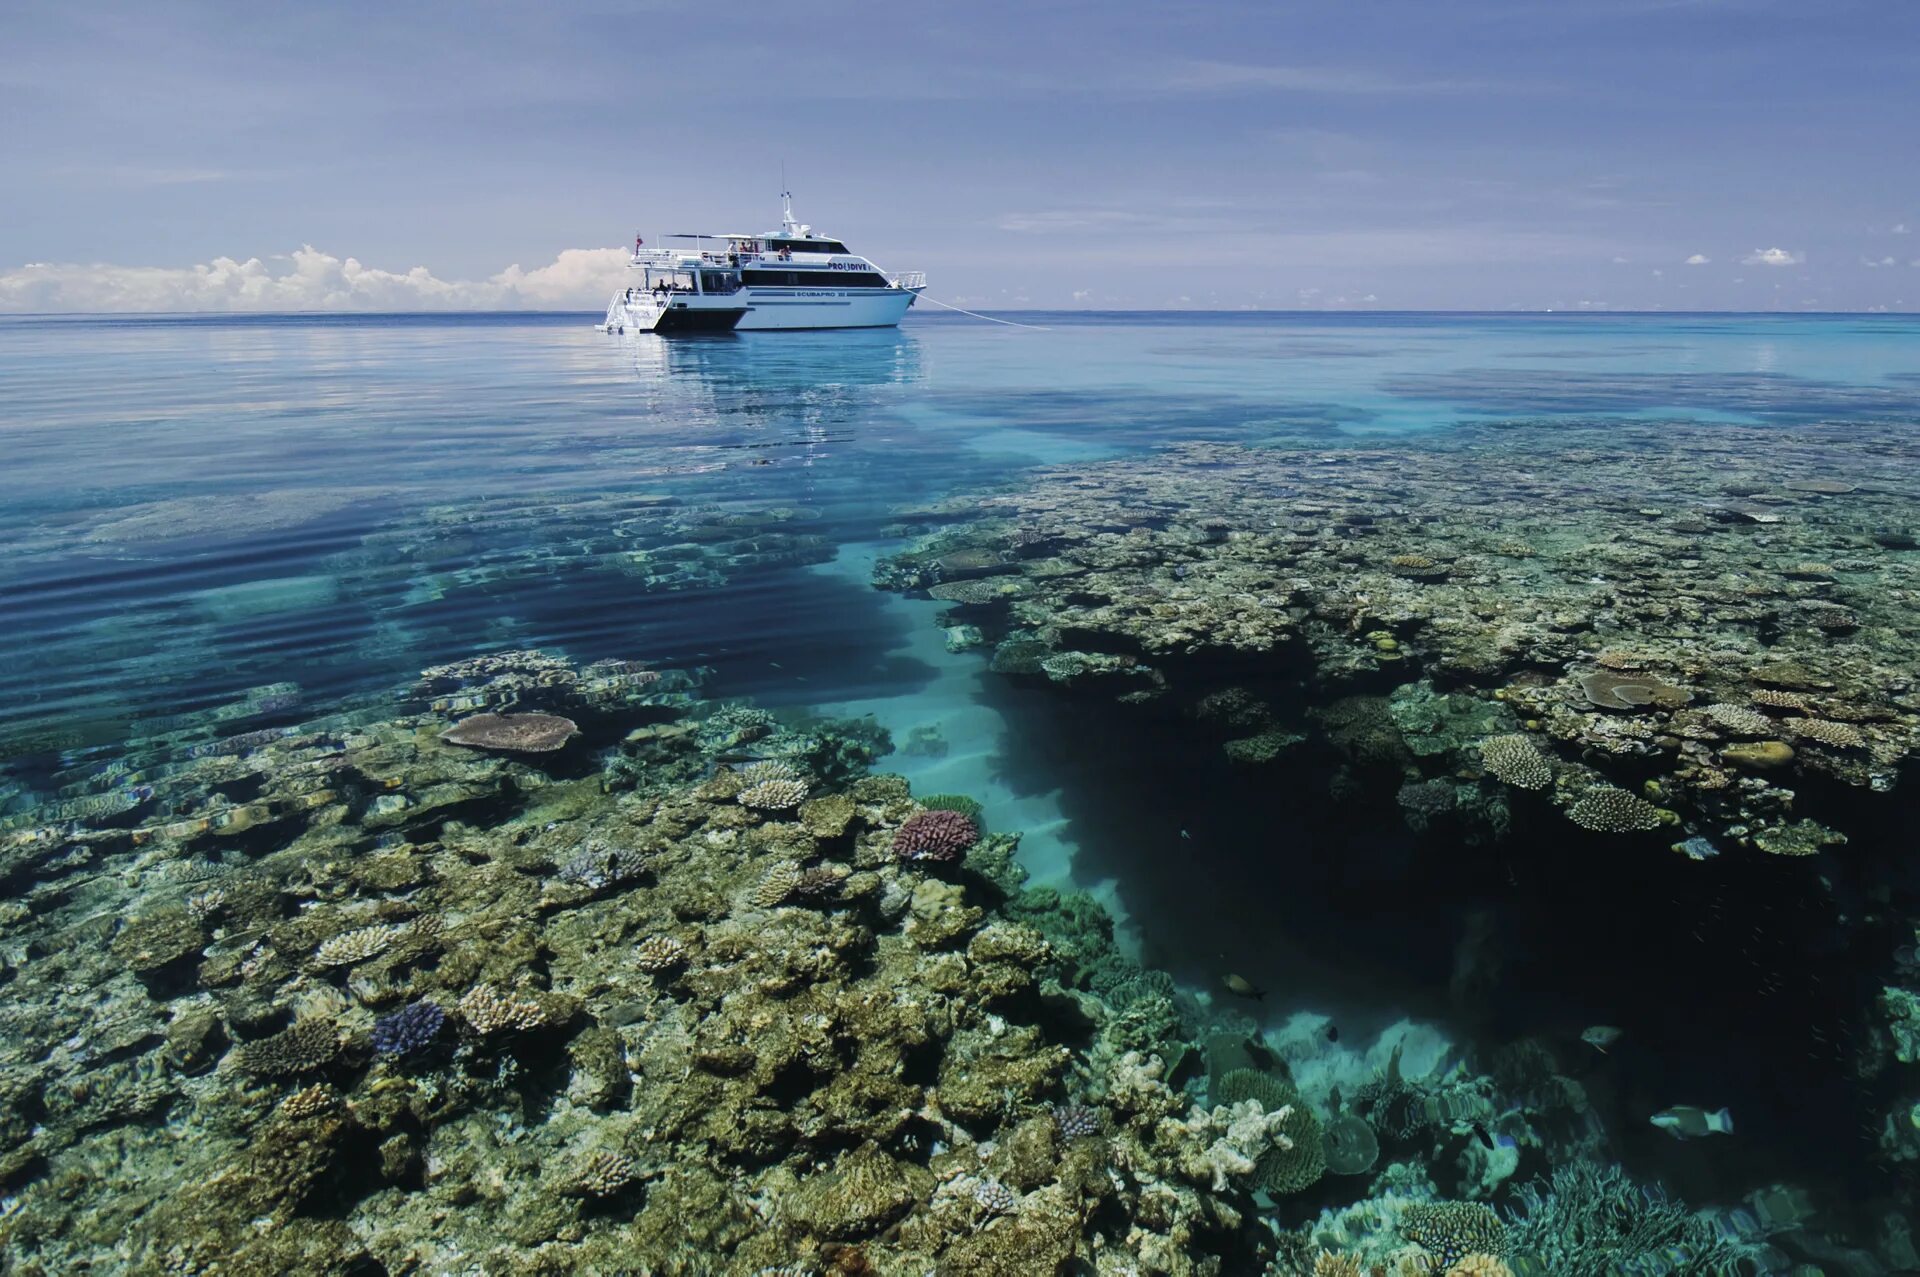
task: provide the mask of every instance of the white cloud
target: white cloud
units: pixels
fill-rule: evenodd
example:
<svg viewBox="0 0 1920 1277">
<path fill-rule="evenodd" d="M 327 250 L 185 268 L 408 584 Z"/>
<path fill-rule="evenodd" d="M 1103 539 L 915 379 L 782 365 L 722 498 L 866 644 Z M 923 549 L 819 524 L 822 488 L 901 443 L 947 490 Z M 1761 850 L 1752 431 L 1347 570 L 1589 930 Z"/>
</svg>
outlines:
<svg viewBox="0 0 1920 1277">
<path fill-rule="evenodd" d="M 1776 247 L 1764 249 L 1756 249 L 1742 260 L 1748 265 L 1784 266 L 1796 265 L 1804 262 L 1805 256 L 1803 252 L 1785 250 Z"/>
<path fill-rule="evenodd" d="M 1898 235 L 1909 234 L 1909 229 L 1906 224 L 1902 223 L 1894 224 L 1890 229 L 1890 233 Z"/>
<path fill-rule="evenodd" d="M 1878 260 L 1862 255 L 1860 260 L 1862 265 L 1869 268 L 1888 267 L 1897 265 L 1896 259 L 1891 256 L 1884 256 Z"/>
<path fill-rule="evenodd" d="M 1702 254 L 1696 253 L 1686 259 L 1685 264 L 1695 266 L 1709 264 L 1711 259 Z"/>
<path fill-rule="evenodd" d="M 1629 260 L 1626 256 L 1616 255 L 1611 259 L 1613 264 L 1628 264 Z"/>
<path fill-rule="evenodd" d="M 366 266 L 354 257 L 342 258 L 305 246 L 271 266 L 256 257 L 243 262 L 227 257 L 185 268 L 34 263 L 0 273 L 0 312 L 89 311 L 118 312 L 204 311 L 377 311 L 598 308 L 619 284 L 628 255 L 624 248 L 568 249 L 552 262 L 528 271 L 516 264 L 483 281 L 441 280 L 423 266 L 397 273 Z"/>
</svg>

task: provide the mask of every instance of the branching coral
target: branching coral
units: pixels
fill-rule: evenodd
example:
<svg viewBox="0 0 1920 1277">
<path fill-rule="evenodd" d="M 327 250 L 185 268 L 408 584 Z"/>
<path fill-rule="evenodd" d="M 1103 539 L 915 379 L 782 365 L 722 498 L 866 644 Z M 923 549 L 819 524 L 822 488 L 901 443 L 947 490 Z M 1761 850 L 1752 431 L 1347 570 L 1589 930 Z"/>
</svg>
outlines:
<svg viewBox="0 0 1920 1277">
<path fill-rule="evenodd" d="M 301 1020 L 279 1033 L 244 1045 L 238 1053 L 238 1063 L 249 1072 L 271 1076 L 293 1075 L 318 1069 L 328 1064 L 338 1055 L 340 1047 L 337 1032 L 331 1023 L 316 1018 Z"/>
<path fill-rule="evenodd" d="M 892 846 L 897 856 L 906 860 L 941 861 L 957 860 L 979 840 L 979 828 L 962 812 L 943 810 L 923 810 L 908 818 L 895 833 Z"/>
<path fill-rule="evenodd" d="M 1414 1203 L 1406 1208 L 1401 1217 L 1401 1234 L 1431 1254 L 1442 1269 L 1450 1268 L 1472 1255 L 1498 1256 L 1507 1252 L 1507 1229 L 1495 1212 L 1483 1203 L 1471 1202 Z"/>
<path fill-rule="evenodd" d="M 1487 772 L 1503 782 L 1524 789 L 1535 790 L 1544 788 L 1552 782 L 1552 771 L 1529 737 L 1523 734 L 1516 733 L 1487 738 L 1481 744 L 1481 757 Z"/>
<path fill-rule="evenodd" d="M 1613 787 L 1596 787 L 1567 809 L 1568 818 L 1584 828 L 1598 832 L 1630 832 L 1656 829 L 1665 823 L 1658 808 L 1626 790 Z"/>
<path fill-rule="evenodd" d="M 1694 1213 L 1656 1187 L 1636 1185 L 1617 1166 L 1581 1161 L 1555 1168 L 1551 1177 L 1520 1189 L 1516 1208 L 1510 1215 L 1511 1253 L 1530 1256 L 1555 1277 L 1609 1277 L 1614 1273 L 1637 1271 L 1737 1273 L 1758 1259 L 1757 1247 L 1722 1237 L 1712 1221 Z"/>
</svg>

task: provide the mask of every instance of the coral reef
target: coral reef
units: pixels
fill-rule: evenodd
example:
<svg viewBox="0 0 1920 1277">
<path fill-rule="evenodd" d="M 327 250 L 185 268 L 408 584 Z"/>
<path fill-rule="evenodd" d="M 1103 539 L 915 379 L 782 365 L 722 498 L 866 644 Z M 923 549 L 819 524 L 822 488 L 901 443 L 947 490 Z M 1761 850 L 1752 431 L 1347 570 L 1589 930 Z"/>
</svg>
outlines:
<svg viewBox="0 0 1920 1277">
<path fill-rule="evenodd" d="M 904 860 L 947 861 L 959 859 L 979 840 L 979 829 L 968 815 L 960 811 L 936 809 L 915 812 L 895 832 L 892 845 L 895 854 Z"/>
<path fill-rule="evenodd" d="M 482 714 L 463 720 L 442 733 L 441 739 L 452 744 L 487 750 L 518 753 L 545 753 L 561 749 L 579 732 L 578 726 L 572 720 L 554 715 L 538 713 Z"/>
<path fill-rule="evenodd" d="M 1757 1245 L 1724 1236 L 1709 1217 L 1693 1213 L 1654 1187 L 1636 1184 L 1617 1167 L 1578 1160 L 1555 1169 L 1547 1180 L 1522 1187 L 1508 1230 L 1512 1254 L 1528 1256 L 1557 1277 L 1590 1277 L 1635 1270 L 1738 1274 L 1760 1258 Z"/>
<path fill-rule="evenodd" d="M 1591 831 L 1636 836 L 1678 826 L 1681 836 L 1766 853 L 1834 845 L 1864 810 L 1839 797 L 1849 790 L 1878 805 L 1920 752 L 1920 703 L 1910 671 L 1920 659 L 1920 634 L 1908 602 L 1920 581 L 1904 540 L 1874 534 L 1910 522 L 1902 475 L 1920 462 L 1912 439 L 1891 428 L 1770 430 L 1688 422 L 1630 423 L 1501 421 L 1383 448 L 1176 444 L 1152 456 L 1045 468 L 1011 491 L 948 504 L 945 524 L 876 569 L 877 585 L 926 589 L 940 559 L 990 549 L 1000 554 L 990 590 L 941 595 L 996 648 L 995 670 L 1077 689 L 1104 688 L 1124 702 L 1174 699 L 1243 766 L 1296 758 L 1298 728 L 1246 693 L 1244 679 L 1300 679 L 1309 690 L 1307 720 L 1356 768 L 1398 773 L 1403 815 L 1418 828 L 1498 838 L 1508 823 L 1460 788 L 1482 774 L 1512 789 L 1514 804 L 1547 803 Z M 1770 477 L 1726 490 L 1725 459 L 1744 450 L 1771 459 Z M 1217 534 L 1194 531 L 1223 508 L 1235 515 Z M 1608 431 L 1605 449 L 1579 446 L 1587 426 Z M 1043 530 L 1013 555 L 1003 554 L 1015 534 Z M 1239 681 L 1215 686 L 1221 667 Z"/>
</svg>

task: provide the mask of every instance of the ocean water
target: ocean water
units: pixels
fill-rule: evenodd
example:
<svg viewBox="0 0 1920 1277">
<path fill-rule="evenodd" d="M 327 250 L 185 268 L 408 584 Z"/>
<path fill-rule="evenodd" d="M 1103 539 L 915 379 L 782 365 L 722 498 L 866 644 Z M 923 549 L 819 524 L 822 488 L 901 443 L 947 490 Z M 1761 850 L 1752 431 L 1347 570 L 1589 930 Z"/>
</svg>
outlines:
<svg viewBox="0 0 1920 1277">
<path fill-rule="evenodd" d="M 1616 910 L 1617 951 L 1555 949 L 1553 917 L 1508 920 L 1478 881 L 1458 898 L 1411 899 L 1389 881 L 1410 850 L 1284 769 L 1251 783 L 1217 769 L 1172 721 L 996 675 L 936 598 L 873 588 L 874 567 L 991 491 L 1017 490 L 1039 470 L 1144 458 L 1175 445 L 1389 449 L 1494 422 L 1685 422 L 1774 429 L 1920 423 L 1919 320 L 1868 316 L 1019 315 L 1037 329 L 919 316 L 897 331 L 665 339 L 605 336 L 585 316 L 12 318 L 0 327 L 0 818 L 19 831 L 74 819 L 61 800 L 148 787 L 156 739 L 187 747 L 363 710 L 430 667 L 513 650 L 697 672 L 704 699 L 872 722 L 891 738 L 876 768 L 907 776 L 916 792 L 972 795 L 988 829 L 1021 833 L 1020 859 L 1034 884 L 1087 890 L 1113 914 L 1124 953 L 1175 975 L 1195 1004 L 1250 1014 L 1275 1043 L 1328 1032 L 1379 1068 L 1392 1041 L 1463 1058 L 1533 1037 L 1561 1044 L 1611 1159 L 1696 1201 L 1736 1210 L 1754 1192 L 1784 1185 L 1809 1196 L 1835 1241 L 1883 1256 L 1826 1272 L 1894 1271 L 1899 1245 L 1883 1219 L 1912 1198 L 1912 1163 L 1890 1158 L 1872 1125 L 1915 1079 L 1861 1076 L 1853 1034 L 1888 973 L 1863 954 L 1807 960 L 1833 983 L 1780 995 L 1791 1016 L 1824 1005 L 1832 1020 L 1782 1027 L 1735 962 L 1674 972 L 1670 946 L 1637 941 L 1638 928 L 1681 926 L 1698 903 L 1654 873 L 1595 897 Z M 1819 903 L 1792 887 L 1763 908 L 1818 919 L 1777 925 L 1780 944 L 1836 933 L 1832 914 L 1896 910 L 1903 894 Z M 1458 954 L 1490 917 L 1515 938 L 1468 1015 L 1461 1011 Z M 1740 1135 L 1675 1142 L 1647 1116 L 1671 1104 L 1733 1108 Z M 1585 1051 L 1582 1027 L 1638 1011 L 1620 1052 Z M 1229 972 L 1265 991 L 1256 1002 L 1223 991 Z M 45 1164 L 16 1172 L 8 1191 L 25 1194 Z"/>
</svg>

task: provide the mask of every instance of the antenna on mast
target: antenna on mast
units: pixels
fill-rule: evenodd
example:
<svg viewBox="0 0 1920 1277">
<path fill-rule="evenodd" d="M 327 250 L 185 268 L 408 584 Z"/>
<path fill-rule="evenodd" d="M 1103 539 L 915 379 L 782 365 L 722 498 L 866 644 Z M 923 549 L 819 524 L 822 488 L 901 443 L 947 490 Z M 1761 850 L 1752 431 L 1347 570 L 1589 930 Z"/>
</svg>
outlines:
<svg viewBox="0 0 1920 1277">
<path fill-rule="evenodd" d="M 789 236 L 795 235 L 798 228 L 791 210 L 791 193 L 786 188 L 784 159 L 781 163 L 781 179 L 782 219 L 783 233 Z"/>
</svg>

